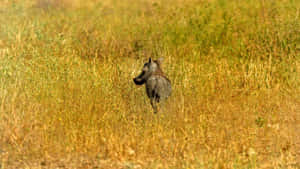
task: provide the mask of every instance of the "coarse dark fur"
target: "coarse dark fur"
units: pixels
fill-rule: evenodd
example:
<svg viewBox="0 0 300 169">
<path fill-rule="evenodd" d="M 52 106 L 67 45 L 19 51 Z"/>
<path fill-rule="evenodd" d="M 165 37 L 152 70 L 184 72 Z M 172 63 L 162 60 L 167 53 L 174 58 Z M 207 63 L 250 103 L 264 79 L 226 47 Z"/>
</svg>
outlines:
<svg viewBox="0 0 300 169">
<path fill-rule="evenodd" d="M 170 96 L 172 91 L 171 84 L 170 80 L 165 76 L 161 68 L 161 60 L 152 60 L 150 57 L 148 62 L 144 64 L 144 66 L 140 75 L 133 79 L 136 85 L 141 85 L 145 84 L 146 86 L 146 92 L 154 111 L 154 113 L 157 113 L 157 105 L 160 101 L 165 100 Z"/>
</svg>

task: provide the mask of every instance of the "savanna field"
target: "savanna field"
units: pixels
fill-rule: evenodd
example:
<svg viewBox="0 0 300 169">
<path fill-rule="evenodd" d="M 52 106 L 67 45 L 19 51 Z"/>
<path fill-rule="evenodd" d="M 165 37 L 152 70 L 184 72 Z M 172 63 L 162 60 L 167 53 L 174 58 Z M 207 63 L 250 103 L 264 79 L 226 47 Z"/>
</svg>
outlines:
<svg viewBox="0 0 300 169">
<path fill-rule="evenodd" d="M 296 169 L 300 167 L 300 1 L 294 0 L 171 0 L 0 0 L 0 169 L 20 168 L 29 169 L 52 168 L 150 169 L 228 169 L 261 168 Z M 162 66 L 165 73 L 171 81 L 173 90 L 172 96 L 161 106 L 158 114 L 154 114 L 145 92 L 145 88 L 136 86 L 132 79 L 140 73 L 143 65 L 150 56 L 155 59 L 164 58 Z"/>
</svg>

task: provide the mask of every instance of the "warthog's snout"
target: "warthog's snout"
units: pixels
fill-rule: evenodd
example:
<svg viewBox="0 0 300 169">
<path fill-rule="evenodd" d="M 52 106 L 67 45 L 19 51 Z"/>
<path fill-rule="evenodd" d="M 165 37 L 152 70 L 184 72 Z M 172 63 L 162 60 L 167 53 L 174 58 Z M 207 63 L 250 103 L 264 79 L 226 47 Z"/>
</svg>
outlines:
<svg viewBox="0 0 300 169">
<path fill-rule="evenodd" d="M 133 80 L 136 85 L 141 85 L 145 83 L 146 82 L 145 73 L 146 72 L 142 71 L 141 74 L 134 78 Z"/>
<path fill-rule="evenodd" d="M 146 82 L 139 78 L 134 78 L 133 80 L 136 85 L 141 85 L 145 83 Z"/>
</svg>

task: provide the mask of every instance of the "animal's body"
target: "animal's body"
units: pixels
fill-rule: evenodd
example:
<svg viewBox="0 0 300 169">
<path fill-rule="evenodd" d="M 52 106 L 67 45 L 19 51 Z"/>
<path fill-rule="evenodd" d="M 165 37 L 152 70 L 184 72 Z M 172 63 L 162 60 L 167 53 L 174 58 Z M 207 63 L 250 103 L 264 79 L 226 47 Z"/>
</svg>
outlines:
<svg viewBox="0 0 300 169">
<path fill-rule="evenodd" d="M 157 113 L 157 104 L 161 101 L 165 100 L 170 96 L 172 91 L 171 84 L 170 80 L 165 76 L 161 68 L 161 61 L 156 60 L 152 60 L 150 57 L 148 62 L 144 64 L 144 66 L 140 75 L 133 79 L 136 85 L 141 85 L 145 84 L 146 88 L 146 92 L 154 111 L 154 113 Z"/>
</svg>

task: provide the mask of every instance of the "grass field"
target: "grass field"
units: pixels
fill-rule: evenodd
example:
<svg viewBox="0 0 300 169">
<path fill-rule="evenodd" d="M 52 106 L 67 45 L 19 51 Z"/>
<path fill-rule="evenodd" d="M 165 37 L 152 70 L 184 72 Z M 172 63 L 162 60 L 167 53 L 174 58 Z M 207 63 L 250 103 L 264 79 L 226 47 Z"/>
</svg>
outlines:
<svg viewBox="0 0 300 169">
<path fill-rule="evenodd" d="M 300 1 L 292 0 L 172 0 L 1 0 L 0 8 L 0 168 L 103 168 L 146 169 L 255 168 L 300 168 L 300 36 Z M 164 57 L 163 69 L 172 82 L 173 94 L 162 107 L 160 112 L 154 115 L 144 88 L 135 86 L 132 80 L 141 70 L 143 64 L 150 56 L 154 58 Z"/>
</svg>

